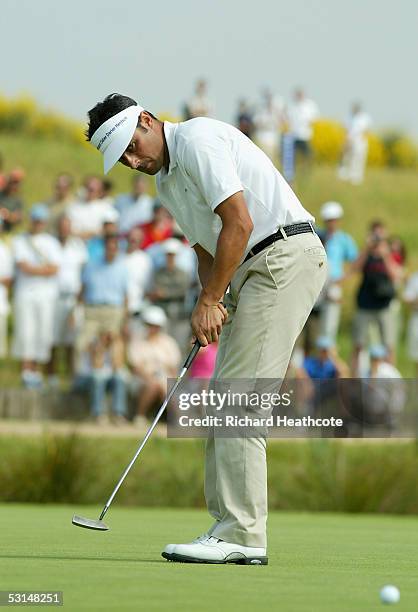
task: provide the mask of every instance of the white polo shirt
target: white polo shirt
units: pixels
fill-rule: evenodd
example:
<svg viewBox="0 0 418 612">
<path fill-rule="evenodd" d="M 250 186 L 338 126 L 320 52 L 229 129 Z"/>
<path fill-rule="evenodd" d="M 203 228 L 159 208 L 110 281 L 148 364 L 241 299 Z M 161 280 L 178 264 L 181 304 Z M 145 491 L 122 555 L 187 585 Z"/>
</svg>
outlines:
<svg viewBox="0 0 418 612">
<path fill-rule="evenodd" d="M 276 231 L 281 226 L 314 219 L 303 207 L 298 199 L 266 154 L 236 128 L 223 122 L 207 118 L 197 118 L 178 124 L 164 122 L 164 129 L 170 160 L 168 172 L 163 168 L 157 175 L 158 194 L 162 202 L 174 217 L 192 246 L 198 243 L 214 257 L 218 238 L 222 225 L 220 217 L 214 212 L 217 206 L 233 194 L 242 191 L 254 226 L 244 255 L 258 242 Z"/>
</svg>

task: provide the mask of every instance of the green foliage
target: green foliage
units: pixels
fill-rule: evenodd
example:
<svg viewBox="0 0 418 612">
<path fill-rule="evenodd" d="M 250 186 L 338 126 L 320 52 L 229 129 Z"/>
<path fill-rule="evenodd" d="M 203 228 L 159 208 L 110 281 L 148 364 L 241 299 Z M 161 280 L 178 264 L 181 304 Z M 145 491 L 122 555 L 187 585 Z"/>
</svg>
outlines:
<svg viewBox="0 0 418 612">
<path fill-rule="evenodd" d="M 359 441 L 349 442 L 328 440 L 282 441 L 270 440 L 268 447 L 270 508 L 288 510 L 417 514 L 418 510 L 418 451 L 415 443 L 408 441 Z M 104 503 L 138 444 L 137 439 L 101 438 L 44 435 L 34 438 L 3 436 L 0 448 L 0 501 L 15 502 Z M 124 505 L 187 507 L 200 507 L 204 505 L 203 490 L 203 442 L 199 440 L 171 440 L 153 438 L 118 494 L 118 503 Z"/>
</svg>

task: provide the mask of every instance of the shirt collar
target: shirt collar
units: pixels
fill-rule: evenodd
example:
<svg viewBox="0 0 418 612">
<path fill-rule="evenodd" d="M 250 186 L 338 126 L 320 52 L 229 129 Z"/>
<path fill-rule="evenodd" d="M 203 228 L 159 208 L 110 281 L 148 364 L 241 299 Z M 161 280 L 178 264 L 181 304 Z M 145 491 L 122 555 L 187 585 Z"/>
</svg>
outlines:
<svg viewBox="0 0 418 612">
<path fill-rule="evenodd" d="M 165 121 L 163 127 L 166 141 L 170 158 L 168 171 L 167 173 L 163 167 L 161 173 L 161 179 L 164 179 L 169 176 L 177 165 L 176 144 L 176 135 L 177 129 L 179 124 Z"/>
</svg>

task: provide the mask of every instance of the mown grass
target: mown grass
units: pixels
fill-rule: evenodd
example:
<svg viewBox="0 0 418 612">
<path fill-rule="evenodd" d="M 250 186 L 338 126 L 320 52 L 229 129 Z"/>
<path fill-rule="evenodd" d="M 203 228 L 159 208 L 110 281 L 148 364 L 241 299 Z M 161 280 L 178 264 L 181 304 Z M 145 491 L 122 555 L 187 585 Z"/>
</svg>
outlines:
<svg viewBox="0 0 418 612">
<path fill-rule="evenodd" d="M 1 548 L 0 553 L 1 590 L 60 590 L 64 592 L 64 609 L 71 612 L 120 610 L 151 611 L 211 611 L 228 612 L 232 610 L 266 612 L 272 610 L 287 612 L 350 612 L 357 610 L 380 611 L 379 589 L 385 584 L 396 584 L 402 594 L 397 610 L 408 612 L 415 610 L 418 595 L 417 562 L 418 531 L 416 518 L 297 513 L 270 513 L 268 525 L 269 547 L 269 565 L 264 567 L 175 564 L 164 561 L 159 554 L 167 543 L 188 541 L 207 529 L 211 521 L 204 510 L 112 508 L 106 518 L 111 530 L 104 533 L 83 530 L 71 525 L 71 516 L 75 513 L 94 518 L 100 511 L 99 507 L 22 505 L 0 505 Z"/>
</svg>

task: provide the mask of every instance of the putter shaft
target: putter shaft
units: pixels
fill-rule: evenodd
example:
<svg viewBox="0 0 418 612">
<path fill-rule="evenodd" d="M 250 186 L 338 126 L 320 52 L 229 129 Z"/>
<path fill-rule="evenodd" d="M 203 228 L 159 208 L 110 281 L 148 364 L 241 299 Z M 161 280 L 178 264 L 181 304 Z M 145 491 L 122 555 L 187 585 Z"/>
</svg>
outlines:
<svg viewBox="0 0 418 612">
<path fill-rule="evenodd" d="M 100 515 L 99 520 L 101 521 L 107 512 L 115 496 L 145 445 L 148 440 L 171 399 L 187 371 L 197 354 L 201 346 L 197 340 L 193 346 L 176 381 L 164 402 L 160 408 L 138 449 L 129 464 L 125 470 L 106 503 Z"/>
</svg>

